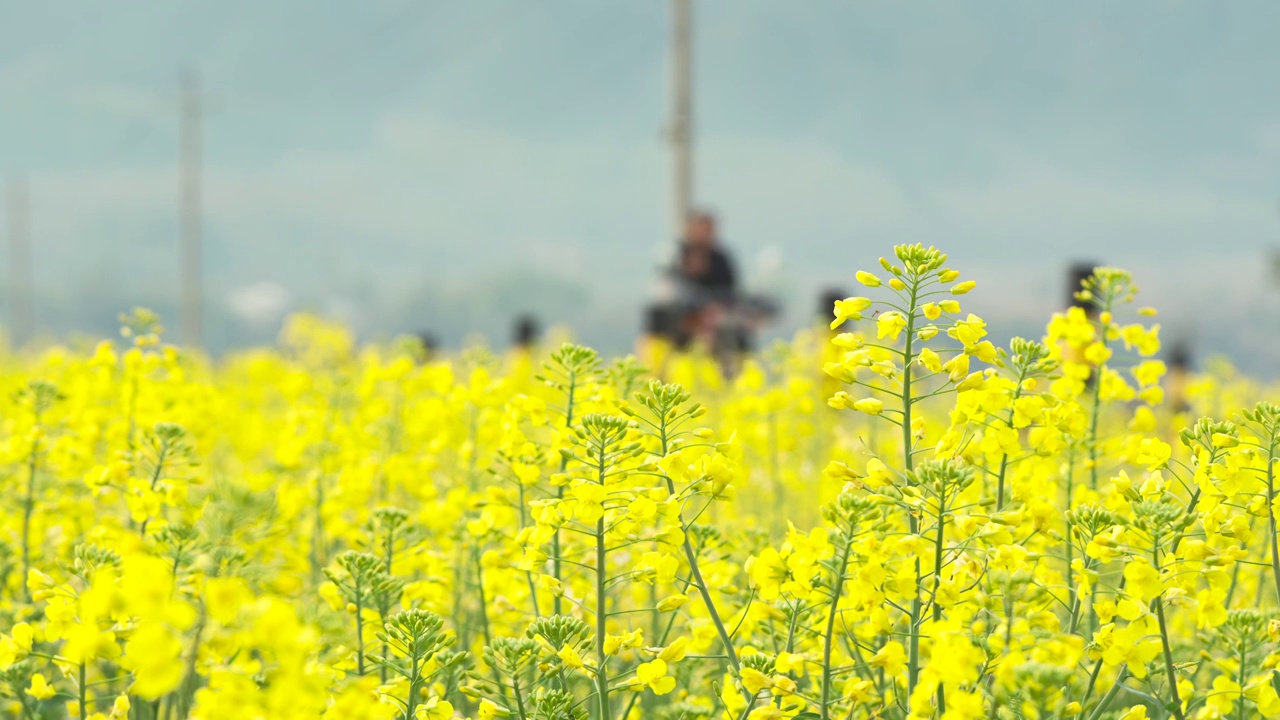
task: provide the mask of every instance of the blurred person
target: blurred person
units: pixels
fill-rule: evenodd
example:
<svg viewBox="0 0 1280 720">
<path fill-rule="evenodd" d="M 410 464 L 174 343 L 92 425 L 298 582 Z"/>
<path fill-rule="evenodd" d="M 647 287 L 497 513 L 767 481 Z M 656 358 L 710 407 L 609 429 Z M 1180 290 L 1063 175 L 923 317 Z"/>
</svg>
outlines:
<svg viewBox="0 0 1280 720">
<path fill-rule="evenodd" d="M 518 316 L 513 326 L 513 347 L 525 350 L 531 350 L 536 344 L 541 334 L 541 328 L 536 318 L 529 314 Z"/>
<path fill-rule="evenodd" d="M 513 324 L 512 343 L 507 359 L 508 373 L 513 377 L 526 380 L 532 377 L 535 363 L 534 358 L 538 341 L 541 335 L 541 328 L 537 318 L 530 314 L 522 314 L 516 318 Z"/>
<path fill-rule="evenodd" d="M 1193 371 L 1190 344 L 1184 340 L 1178 340 L 1171 345 L 1168 356 L 1168 390 L 1170 405 L 1174 413 L 1187 413 L 1191 408 L 1186 393 L 1190 376 Z"/>
<path fill-rule="evenodd" d="M 1079 299 L 1078 294 L 1083 288 L 1084 283 L 1093 275 L 1094 271 L 1100 265 L 1093 263 L 1084 263 L 1076 262 L 1069 268 L 1068 283 L 1068 307 L 1081 307 L 1090 321 L 1097 321 L 1099 311 L 1097 307 L 1092 301 Z"/>
<path fill-rule="evenodd" d="M 734 264 L 729 255 L 721 246 L 715 217 L 707 212 L 699 211 L 691 214 L 685 226 L 685 232 L 679 246 L 679 272 L 685 281 L 700 289 L 713 301 L 724 302 L 732 301 L 737 285 Z"/>
<path fill-rule="evenodd" d="M 416 358 L 421 365 L 434 360 L 438 347 L 438 341 L 434 334 L 427 331 L 419 331 L 414 337 L 416 344 Z"/>
<path fill-rule="evenodd" d="M 689 350 L 694 343 L 701 341 L 710 348 L 714 340 L 714 329 L 723 317 L 724 307 L 732 299 L 736 286 L 736 274 L 731 260 L 720 246 L 714 217 L 705 211 L 690 212 L 686 220 L 682 236 L 676 243 L 675 257 L 661 268 L 655 290 L 653 303 L 646 307 L 642 332 L 637 354 L 656 372 L 659 366 L 652 356 L 659 352 Z"/>
<path fill-rule="evenodd" d="M 686 223 L 684 235 L 679 244 L 676 271 L 691 302 L 684 315 L 682 331 L 692 340 L 701 340 L 712 348 L 716 339 L 713 334 L 723 320 L 728 306 L 733 302 L 737 285 L 734 265 L 728 254 L 721 246 L 715 217 L 706 211 L 698 211 L 690 214 Z"/>
<path fill-rule="evenodd" d="M 656 372 L 658 365 L 652 360 L 656 350 L 671 350 L 682 352 L 700 347 L 716 358 L 726 376 L 732 376 L 740 365 L 743 356 L 753 351 L 756 333 L 761 325 L 775 317 L 778 311 L 777 304 L 769 298 L 741 295 L 734 262 L 721 243 L 715 216 L 703 210 L 689 214 L 673 261 L 660 273 L 655 302 L 646 308 L 645 324 L 637 352 Z"/>
</svg>

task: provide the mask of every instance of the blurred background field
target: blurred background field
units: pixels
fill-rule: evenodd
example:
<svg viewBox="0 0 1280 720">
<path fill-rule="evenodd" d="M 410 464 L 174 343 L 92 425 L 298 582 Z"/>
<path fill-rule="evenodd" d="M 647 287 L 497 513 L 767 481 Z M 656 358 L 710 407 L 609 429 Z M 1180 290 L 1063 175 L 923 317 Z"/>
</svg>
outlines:
<svg viewBox="0 0 1280 720">
<path fill-rule="evenodd" d="M 204 344 L 216 352 L 272 340 L 291 311 L 310 310 L 344 321 L 365 339 L 430 330 L 448 348 L 476 335 L 504 343 L 513 317 L 528 311 L 608 353 L 631 348 L 656 268 L 675 238 L 670 199 L 671 13 L 668 3 L 578 0 L 556 2 L 377 0 L 361 3 L 52 0 L 4 4 L 0 14 L 0 173 L 6 177 L 5 237 L 26 236 L 31 258 L 8 259 L 5 301 L 30 304 L 21 337 L 113 334 L 119 311 L 142 304 L 179 325 L 181 209 L 184 126 L 197 145 Z M 1280 5 L 1262 0 L 1155 3 L 998 3 L 697 0 L 692 9 L 694 200 L 716 211 L 747 288 L 778 297 L 785 313 L 767 332 L 780 337 L 811 321 L 819 291 L 849 278 L 894 242 L 944 245 L 978 286 L 970 306 L 1004 334 L 1038 335 L 1045 317 L 1063 306 L 1069 262 L 1098 262 L 1132 268 L 1147 303 L 1161 308 L 1166 338 L 1190 340 L 1197 359 L 1222 353 L 1250 372 L 1269 375 L 1280 358 L 1272 254 L 1279 241 L 1280 95 L 1273 90 Z"/>
</svg>

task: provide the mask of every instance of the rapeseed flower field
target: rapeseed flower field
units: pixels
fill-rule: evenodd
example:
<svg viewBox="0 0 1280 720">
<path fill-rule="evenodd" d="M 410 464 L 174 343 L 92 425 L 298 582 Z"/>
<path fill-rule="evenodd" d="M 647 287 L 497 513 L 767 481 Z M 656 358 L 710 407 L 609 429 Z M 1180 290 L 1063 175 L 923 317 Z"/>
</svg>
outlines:
<svg viewBox="0 0 1280 720">
<path fill-rule="evenodd" d="M 442 361 L 419 359 L 408 346 L 356 347 L 346 331 L 306 316 L 291 319 L 276 349 L 241 353 L 216 364 L 163 344 L 157 318 L 142 310 L 125 318 L 126 343 L 3 358 L 0 538 L 0 702 L 7 717 L 169 720 L 517 718 L 521 720 L 715 719 L 1248 718 L 1280 716 L 1280 563 L 1276 527 L 1280 411 L 1262 386 L 1223 367 L 1191 378 L 1166 378 L 1153 311 L 1139 308 L 1131 275 L 1100 267 L 1081 289 L 1082 306 L 1048 318 L 1044 336 L 997 347 L 963 301 L 971 287 L 936 249 L 912 245 L 856 275 L 866 294 L 837 302 L 832 325 L 751 358 L 731 381 L 698 354 L 608 361 L 582 346 L 501 357 L 476 351 Z"/>
</svg>

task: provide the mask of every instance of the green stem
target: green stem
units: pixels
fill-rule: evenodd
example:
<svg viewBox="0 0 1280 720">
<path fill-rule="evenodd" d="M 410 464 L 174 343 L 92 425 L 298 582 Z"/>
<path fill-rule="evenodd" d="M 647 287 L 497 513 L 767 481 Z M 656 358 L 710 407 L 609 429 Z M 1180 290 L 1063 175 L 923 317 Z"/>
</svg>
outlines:
<svg viewBox="0 0 1280 720">
<path fill-rule="evenodd" d="M 1082 601 L 1079 597 L 1074 597 L 1074 591 L 1072 592 L 1073 600 L 1071 608 L 1071 614 L 1068 634 L 1073 635 L 1075 634 L 1079 624 L 1080 612 L 1082 605 Z M 1083 571 L 1087 573 L 1091 568 L 1086 560 L 1083 567 Z M 1070 569 L 1068 572 L 1072 572 Z"/>
<path fill-rule="evenodd" d="M 323 514 L 323 505 L 325 500 L 324 475 L 323 468 L 317 474 L 315 486 L 316 496 L 314 507 L 314 521 L 311 556 L 312 562 L 312 576 L 318 579 L 324 562 L 324 554 L 323 550 L 325 534 Z"/>
<path fill-rule="evenodd" d="M 472 548 L 472 557 L 476 572 L 476 585 L 479 598 L 479 611 L 482 631 L 485 647 L 492 646 L 491 633 L 486 594 L 484 586 L 484 576 L 479 547 Z M 505 689 L 499 670 L 496 665 L 491 668 L 496 685 L 502 690 L 505 697 Z"/>
<path fill-rule="evenodd" d="M 1073 565 L 1074 557 L 1074 531 L 1069 521 L 1066 527 L 1066 575 L 1068 590 L 1068 595 L 1072 600 L 1072 610 L 1070 634 L 1074 634 L 1077 626 L 1082 601 L 1077 595 Z M 1066 478 L 1066 510 L 1069 514 L 1072 508 L 1073 495 L 1075 450 L 1075 446 L 1070 446 L 1069 451 Z"/>
<path fill-rule="evenodd" d="M 1082 708 L 1086 705 L 1096 687 L 1097 680 L 1101 671 L 1103 665 L 1103 661 L 1100 657 L 1096 662 L 1091 674 L 1085 691 L 1080 701 Z M 1117 685 L 1120 681 L 1118 678 Z"/>
<path fill-rule="evenodd" d="M 167 443 L 163 443 L 158 452 L 156 465 L 149 485 L 150 491 L 154 493 L 155 489 L 162 474 L 164 463 L 168 453 L 169 448 Z M 150 518 L 148 517 L 143 520 L 140 527 L 140 537 L 146 538 L 146 531 Z"/>
<path fill-rule="evenodd" d="M 607 627 L 607 613 L 606 609 L 607 593 L 605 582 L 607 578 L 606 565 L 605 524 L 602 517 L 597 520 L 596 535 L 597 584 L 596 631 L 596 653 L 599 664 L 597 675 L 597 692 L 599 696 L 600 720 L 610 720 L 609 690 L 606 667 L 606 655 L 604 649 Z M 601 475 L 603 483 L 603 471 Z"/>
<path fill-rule="evenodd" d="M 22 547 L 22 553 L 23 573 L 21 579 L 23 585 L 26 602 L 31 604 L 32 598 L 28 580 L 31 564 L 30 534 L 35 505 L 35 489 L 38 465 L 39 439 L 33 442 L 28 464 L 28 476 L 23 508 Z M 39 427 L 37 415 L 36 427 Z"/>
<path fill-rule="evenodd" d="M 323 507 L 325 500 L 325 468 L 330 453 L 329 446 L 332 425 L 339 421 L 340 408 L 335 406 L 341 402 L 337 389 L 333 395 L 329 397 L 328 404 L 330 411 L 325 415 L 326 422 L 321 441 L 322 451 L 319 456 L 315 484 L 314 523 L 312 531 L 312 541 L 309 555 L 311 563 L 312 584 L 318 586 L 326 559 L 324 551 L 325 533 L 323 514 Z"/>
<path fill-rule="evenodd" d="M 850 553 L 851 546 L 846 543 L 835 577 L 835 581 L 832 592 L 831 606 L 828 615 L 824 640 L 823 659 L 823 671 L 820 708 L 822 720 L 829 720 L 829 701 L 831 685 L 831 659 L 835 621 L 838 614 L 838 607 L 843 585 L 844 577 Z"/>
<path fill-rule="evenodd" d="M 1182 709 L 1177 686 L 1177 678 L 1169 640 L 1169 636 L 1166 624 L 1161 598 L 1157 596 L 1154 601 L 1160 632 L 1166 669 L 1172 698 L 1172 711 L 1177 720 L 1184 720 L 1184 715 Z"/>
<path fill-rule="evenodd" d="M 1090 469 L 1091 475 L 1091 489 L 1096 491 L 1098 486 L 1098 428 L 1100 412 L 1100 393 L 1101 377 L 1106 365 L 1102 363 L 1097 369 L 1094 381 L 1093 396 L 1089 434 Z"/>
<path fill-rule="evenodd" d="M 196 669 L 198 658 L 198 651 L 206 625 L 207 619 L 203 606 L 193 636 L 187 660 L 186 674 L 180 687 L 181 693 L 180 712 L 183 720 L 189 717 L 190 711 L 194 701 L 194 694 L 199 680 Z M 168 710 L 173 710 L 174 701 L 170 699 Z"/>
<path fill-rule="evenodd" d="M 912 406 L 913 400 L 911 396 L 914 329 L 919 279 L 913 278 L 908 306 L 905 344 L 903 352 L 902 407 L 902 418 L 901 422 L 903 449 L 903 464 L 905 473 L 910 473 L 913 468 Z M 922 606 L 919 595 L 920 565 L 919 558 L 915 559 L 915 567 L 917 588 L 910 608 L 908 675 L 907 698 L 912 695 L 917 684 L 919 673 L 919 625 Z M 908 518 L 911 535 L 918 534 L 918 522 L 913 513 L 909 511 Z"/>
<path fill-rule="evenodd" d="M 409 690 L 406 705 L 406 709 L 405 720 L 415 720 L 415 712 L 417 704 L 419 680 L 416 669 L 410 677 Z M 418 663 L 417 656 L 409 658 L 417 667 Z"/>
<path fill-rule="evenodd" d="M 710 595 L 709 590 L 701 572 L 696 553 L 690 540 L 690 526 L 681 513 L 679 520 L 684 537 L 683 548 L 688 562 L 693 583 L 697 588 L 724 648 L 736 679 L 740 676 L 741 666 L 731 638 L 716 606 Z M 661 450 L 661 454 L 664 458 L 670 450 L 667 423 L 667 415 L 664 411 L 659 429 Z M 669 494 L 674 496 L 677 492 L 674 483 L 669 476 L 664 476 Z M 744 698 L 750 701 L 750 694 L 739 685 Z"/>
<path fill-rule="evenodd" d="M 1237 683 L 1243 691 L 1244 686 L 1245 688 L 1248 653 L 1246 642 L 1243 638 L 1240 645 L 1240 660 Z M 1244 720 L 1245 716 L 1245 704 L 1243 696 L 1236 699 L 1237 704 L 1237 720 Z"/>
<path fill-rule="evenodd" d="M 525 574 L 530 594 L 532 608 L 534 617 L 542 616 L 539 609 L 536 583 L 533 578 L 532 572 L 526 570 Z M 523 483 L 517 479 L 519 516 L 520 529 L 524 530 L 526 523 L 525 508 L 526 510 L 524 487 Z"/>
<path fill-rule="evenodd" d="M 941 620 L 942 608 L 938 597 L 940 590 L 946 514 L 946 489 L 944 484 L 940 489 L 939 500 L 938 526 L 936 539 L 934 556 L 935 562 L 932 601 L 932 615 L 935 622 Z M 939 715 L 945 714 L 945 691 L 944 684 L 940 682 L 938 687 L 937 694 L 938 711 Z"/>
<path fill-rule="evenodd" d="M 1089 441 L 1091 480 L 1091 488 L 1096 492 L 1098 485 L 1098 429 L 1101 403 L 1100 392 L 1102 380 L 1106 365 L 1105 360 L 1099 364 L 1092 376 L 1093 388 L 1093 401 L 1090 422 Z M 1102 323 L 1101 318 L 1110 314 L 1111 304 L 1109 298 L 1099 305 L 1098 333 L 1104 352 L 1109 348 L 1106 337 L 1106 326 Z"/>
<path fill-rule="evenodd" d="M 80 662 L 78 669 L 78 688 L 77 686 L 78 698 L 79 718 L 86 718 L 86 706 L 87 702 L 86 693 L 86 663 Z"/>
<path fill-rule="evenodd" d="M 1009 457 L 1008 453 L 1003 452 L 997 479 L 997 502 L 996 506 L 997 512 L 1003 509 L 1005 498 L 1005 480 Z M 1016 403 L 1020 398 L 1022 387 L 1026 374 L 1025 370 L 1020 370 L 1012 401 Z M 1006 421 L 1007 427 L 1012 428 L 1015 411 L 1011 406 Z"/>
<path fill-rule="evenodd" d="M 1005 627 L 1002 663 L 1009 656 L 1012 643 L 1012 630 L 1014 606 L 1010 588 L 1006 586 L 1004 599 Z M 997 718 L 998 704 L 996 695 L 997 691 L 996 678 L 992 673 L 991 680 L 991 692 L 992 704 L 989 717 L 993 720 Z"/>
<path fill-rule="evenodd" d="M 557 527 L 552 537 L 552 568 L 553 576 L 558 586 L 562 577 L 561 545 L 560 528 Z M 569 383 L 567 392 L 565 422 L 565 428 L 572 427 L 575 398 L 577 372 L 570 372 L 568 378 Z M 560 593 L 555 593 L 553 597 L 553 614 L 558 615 L 562 614 L 562 598 Z M 561 457 L 559 473 L 564 473 L 567 467 L 568 459 L 565 455 Z M 564 496 L 564 489 L 562 485 L 556 490 L 558 500 L 562 500 Z"/>
<path fill-rule="evenodd" d="M 357 671 L 360 676 L 365 675 L 365 658 L 363 632 L 363 612 L 360 581 L 360 573 L 356 572 L 354 580 L 355 584 L 356 628 L 357 632 Z"/>
<path fill-rule="evenodd" d="M 1278 602 L 1280 602 L 1280 550 L 1277 539 L 1277 522 L 1273 504 L 1275 499 L 1274 469 L 1276 440 L 1274 435 L 1271 440 L 1267 461 L 1266 483 L 1267 487 L 1267 511 L 1272 572 Z"/>
<path fill-rule="evenodd" d="M 611 720 L 608 679 L 606 670 L 607 658 L 604 648 L 607 630 L 607 551 L 605 539 L 606 531 L 604 515 L 597 519 L 596 530 L 596 654 L 599 665 L 597 671 L 597 691 L 600 714 L 598 720 Z M 602 440 L 600 446 L 598 469 L 598 482 L 603 488 L 606 480 L 606 443 Z"/>
<path fill-rule="evenodd" d="M 388 672 L 387 664 L 389 660 L 389 643 L 383 642 L 381 646 L 381 653 L 382 663 L 380 663 L 380 683 L 387 684 Z M 385 624 L 386 620 L 386 616 L 382 615 L 379 620 Z"/>
<path fill-rule="evenodd" d="M 1089 720 L 1098 720 L 1107 707 L 1122 687 L 1125 679 L 1127 679 L 1127 667 L 1121 671 L 1113 685 L 1107 693 L 1099 702 L 1093 713 L 1090 715 Z M 1097 673 L 1096 668 L 1094 675 L 1091 680 L 1096 680 Z M 1101 661 L 1098 662 L 1100 667 Z"/>
<path fill-rule="evenodd" d="M 512 683 L 515 701 L 516 701 L 519 720 L 523 720 L 527 717 L 522 697 L 519 686 L 518 677 L 518 673 L 512 675 Z"/>
</svg>

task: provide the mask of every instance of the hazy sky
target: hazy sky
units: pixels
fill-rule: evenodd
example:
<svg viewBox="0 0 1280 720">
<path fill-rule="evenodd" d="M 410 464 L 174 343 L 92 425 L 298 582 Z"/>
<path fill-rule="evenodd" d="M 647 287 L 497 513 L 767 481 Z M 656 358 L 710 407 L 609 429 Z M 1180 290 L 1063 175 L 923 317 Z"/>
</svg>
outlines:
<svg viewBox="0 0 1280 720">
<path fill-rule="evenodd" d="M 210 303 L 224 308 L 275 282 L 297 298 L 340 293 L 358 308 L 423 305 L 514 288 L 583 281 L 588 300 L 567 293 L 568 319 L 587 329 L 633 328 L 658 247 L 669 239 L 668 154 L 661 138 L 667 106 L 667 3 L 659 0 L 367 0 L 363 2 L 199 0 L 0 0 L 0 171 L 30 173 L 38 281 L 44 295 L 101 292 L 115 301 L 171 296 L 175 282 L 177 77 L 187 66 L 200 68 L 214 108 L 204 126 Z M 1075 258 L 1130 265 L 1175 327 L 1213 339 L 1219 311 L 1241 312 L 1274 331 L 1280 295 L 1265 287 L 1264 258 L 1280 241 L 1280 4 L 1270 0 L 998 2 L 695 0 L 698 197 L 721 213 L 726 236 L 755 283 L 785 290 L 796 316 L 808 315 L 817 285 L 847 280 L 898 241 L 939 244 L 982 282 L 974 301 L 996 319 L 1036 320 L 1061 302 L 1063 262 Z"/>
</svg>

